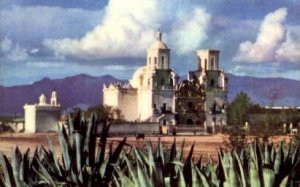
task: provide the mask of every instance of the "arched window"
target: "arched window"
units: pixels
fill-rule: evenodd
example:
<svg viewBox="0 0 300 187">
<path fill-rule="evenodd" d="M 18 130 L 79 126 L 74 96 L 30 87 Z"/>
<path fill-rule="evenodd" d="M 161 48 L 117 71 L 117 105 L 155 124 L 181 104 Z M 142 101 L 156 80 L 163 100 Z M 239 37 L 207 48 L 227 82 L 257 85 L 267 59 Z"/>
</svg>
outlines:
<svg viewBox="0 0 300 187">
<path fill-rule="evenodd" d="M 170 85 L 173 86 L 173 78 L 170 78 Z"/>
<path fill-rule="evenodd" d="M 189 110 L 193 110 L 194 108 L 193 102 L 188 102 L 188 108 Z"/>
<path fill-rule="evenodd" d="M 160 82 L 162 86 L 163 85 L 165 84 L 165 80 L 163 79 L 162 78 Z"/>
<path fill-rule="evenodd" d="M 215 82 L 214 79 L 211 79 L 210 84 L 211 87 L 214 87 Z"/>
<path fill-rule="evenodd" d="M 164 56 L 162 56 L 161 59 L 162 65 L 162 69 L 165 69 L 164 64 Z"/>
<path fill-rule="evenodd" d="M 215 59 L 211 58 L 211 70 L 214 70 L 214 60 Z"/>
<path fill-rule="evenodd" d="M 155 57 L 154 60 L 155 66 L 157 63 L 157 57 Z"/>
<path fill-rule="evenodd" d="M 140 78 L 140 86 L 143 86 L 143 82 L 144 78 L 142 75 Z"/>
<path fill-rule="evenodd" d="M 205 70 L 207 70 L 207 59 L 205 59 Z"/>
<path fill-rule="evenodd" d="M 202 58 L 198 57 L 198 69 L 201 70 L 202 68 L 201 59 Z"/>
</svg>

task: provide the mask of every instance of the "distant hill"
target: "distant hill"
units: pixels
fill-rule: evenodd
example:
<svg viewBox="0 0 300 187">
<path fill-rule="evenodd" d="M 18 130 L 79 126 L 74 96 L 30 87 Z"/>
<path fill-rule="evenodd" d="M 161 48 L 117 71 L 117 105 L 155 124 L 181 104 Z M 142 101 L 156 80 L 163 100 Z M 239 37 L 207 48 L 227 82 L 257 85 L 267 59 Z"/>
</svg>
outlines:
<svg viewBox="0 0 300 187">
<path fill-rule="evenodd" d="M 258 78 L 246 76 L 236 76 L 228 73 L 229 83 L 229 88 L 228 101 L 232 101 L 239 92 L 246 92 L 250 96 L 252 101 L 256 103 L 260 104 L 264 106 L 269 105 L 273 102 L 274 106 L 300 106 L 300 81 L 293 80 L 289 79 L 279 78 Z M 275 100 L 271 98 L 275 95 Z"/>
<path fill-rule="evenodd" d="M 61 79 L 57 79 L 53 80 L 48 78 L 45 78 L 30 85 L 14 86 L 10 87 L 6 87 L 0 86 L 0 115 L 12 115 L 16 114 L 21 115 L 23 114 L 23 107 L 25 103 L 29 104 L 38 103 L 38 99 L 41 94 L 44 93 L 46 97 L 48 103 L 51 96 L 51 91 L 56 90 L 58 94 L 58 102 L 62 105 L 64 109 L 70 109 L 74 107 L 82 107 L 84 108 L 90 106 L 98 105 L 102 103 L 102 92 L 103 84 L 107 84 L 118 81 L 125 82 L 108 75 L 98 77 L 94 77 L 89 75 L 83 74 L 74 76 Z"/>
<path fill-rule="evenodd" d="M 25 103 L 32 104 L 38 102 L 38 98 L 43 92 L 49 101 L 52 89 L 58 91 L 58 99 L 64 109 L 71 109 L 75 107 L 81 107 L 85 108 L 91 106 L 102 104 L 102 93 L 103 83 L 108 84 L 114 82 L 125 82 L 125 81 L 116 79 L 112 76 L 108 75 L 97 77 L 90 76 L 85 74 L 81 74 L 75 76 L 52 80 L 53 79 L 45 78 L 30 85 L 6 87 L 0 86 L 0 116 L 6 115 L 23 114 L 23 107 Z M 278 78 L 260 78 L 236 76 L 228 74 L 229 80 L 229 93 L 228 97 L 229 101 L 233 100 L 237 93 L 242 91 L 247 93 L 251 98 L 253 102 L 263 105 L 268 105 L 272 102 L 271 97 L 276 92 L 278 96 L 275 101 L 275 105 L 294 106 L 300 106 L 300 81 Z"/>
</svg>

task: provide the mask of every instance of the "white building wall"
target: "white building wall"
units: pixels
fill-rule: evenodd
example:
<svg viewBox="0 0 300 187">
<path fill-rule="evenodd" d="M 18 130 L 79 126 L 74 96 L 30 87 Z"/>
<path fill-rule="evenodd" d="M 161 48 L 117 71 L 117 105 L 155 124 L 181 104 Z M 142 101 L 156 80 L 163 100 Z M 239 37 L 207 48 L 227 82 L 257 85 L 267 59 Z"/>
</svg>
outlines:
<svg viewBox="0 0 300 187">
<path fill-rule="evenodd" d="M 123 88 L 109 88 L 103 90 L 103 103 L 104 105 L 113 107 L 121 110 L 121 112 L 125 119 L 129 121 L 133 121 L 138 120 L 139 116 L 138 115 L 138 106 L 137 102 L 138 102 L 137 90 L 135 89 L 127 88 L 129 89 Z"/>
<path fill-rule="evenodd" d="M 111 106 L 114 107 L 118 107 L 119 105 L 119 91 L 116 89 L 104 89 L 103 92 L 103 105 Z"/>
<path fill-rule="evenodd" d="M 147 120 L 148 119 L 152 116 L 153 112 L 152 97 L 152 90 L 150 89 L 139 89 L 138 92 L 138 115 L 140 120 L 143 121 Z"/>
<path fill-rule="evenodd" d="M 58 123 L 60 119 L 60 107 L 45 106 L 36 106 L 36 132 L 42 132 L 57 131 L 58 129 Z"/>
<path fill-rule="evenodd" d="M 138 120 L 138 105 L 137 101 L 138 101 L 137 95 L 137 91 L 132 89 L 127 89 L 129 90 L 121 90 L 119 95 L 118 98 L 118 107 L 121 111 L 124 116 L 125 119 L 129 121 L 134 121 Z"/>
<path fill-rule="evenodd" d="M 60 115 L 61 108 L 60 104 L 57 103 L 57 102 L 56 91 L 52 92 L 51 104 L 46 103 L 46 98 L 43 93 L 39 98 L 39 104 L 37 104 L 29 105 L 25 104 L 24 109 L 25 130 L 24 132 L 28 133 L 45 132 L 52 131 L 56 131 L 58 130 L 57 126 L 60 120 L 61 114 Z"/>
<path fill-rule="evenodd" d="M 218 90 L 208 91 L 208 90 L 205 92 L 206 96 L 206 100 L 205 105 L 206 105 L 205 107 L 208 112 L 212 107 L 213 103 L 216 98 L 219 98 L 226 102 L 227 100 L 227 92 L 225 91 L 216 91 Z"/>
<path fill-rule="evenodd" d="M 166 110 L 172 109 L 171 110 L 171 111 L 175 112 L 174 108 L 174 104 L 175 94 L 174 90 L 160 90 L 158 91 L 154 91 L 153 96 L 153 105 L 154 103 L 156 104 L 156 108 L 160 111 L 163 106 L 164 102 L 166 105 Z"/>
<path fill-rule="evenodd" d="M 25 123 L 25 132 L 28 133 L 35 133 L 36 131 L 36 106 L 34 105 L 26 105 L 25 104 L 24 109 L 25 115 L 24 113 L 25 119 L 24 117 Z"/>
</svg>

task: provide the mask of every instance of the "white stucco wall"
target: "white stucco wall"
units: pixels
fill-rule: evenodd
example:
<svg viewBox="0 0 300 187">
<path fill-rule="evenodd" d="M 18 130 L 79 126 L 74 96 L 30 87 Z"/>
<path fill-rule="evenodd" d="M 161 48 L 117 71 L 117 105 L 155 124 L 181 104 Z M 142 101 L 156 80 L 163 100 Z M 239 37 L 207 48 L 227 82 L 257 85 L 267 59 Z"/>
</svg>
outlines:
<svg viewBox="0 0 300 187">
<path fill-rule="evenodd" d="M 154 91 L 153 96 L 153 103 L 155 103 L 157 107 L 156 108 L 160 110 L 164 103 L 166 103 L 166 110 L 169 110 L 171 107 L 171 111 L 175 112 L 174 107 L 175 91 L 173 90 L 156 90 L 158 91 Z"/>
<path fill-rule="evenodd" d="M 25 133 L 47 132 L 50 131 L 57 131 L 57 125 L 60 119 L 60 115 L 61 107 L 59 106 L 54 106 L 46 105 L 42 106 L 34 105 L 26 105 L 24 106 L 25 120 Z"/>
<path fill-rule="evenodd" d="M 118 97 L 118 104 L 119 102 L 118 108 L 120 109 L 126 120 L 130 121 L 134 121 L 138 119 L 138 105 L 137 90 L 131 89 L 129 89 L 127 90 L 124 89 L 119 92 L 120 93 Z"/>
<path fill-rule="evenodd" d="M 34 105 L 25 105 L 24 107 L 24 111 L 25 115 L 24 113 L 25 127 L 25 131 L 23 132 L 30 133 L 35 133 L 36 131 L 36 106 Z"/>
<path fill-rule="evenodd" d="M 103 103 L 104 105 L 113 107 L 121 110 L 121 112 L 124 116 L 125 119 L 129 121 L 134 121 L 138 119 L 138 106 L 137 101 L 138 103 L 137 89 L 127 88 L 129 89 L 123 88 L 106 88 L 108 89 L 103 89 Z"/>
<path fill-rule="evenodd" d="M 153 111 L 152 98 L 152 90 L 150 89 L 139 89 L 138 92 L 138 115 L 140 120 L 143 121 L 149 119 L 152 115 Z"/>
<path fill-rule="evenodd" d="M 37 106 L 36 113 L 36 132 L 41 132 L 56 131 L 58 130 L 58 126 L 57 128 L 60 118 L 60 107 L 42 106 Z"/>
<path fill-rule="evenodd" d="M 103 105 L 111 106 L 114 107 L 118 107 L 119 105 L 119 98 L 118 100 L 119 96 L 119 91 L 116 89 L 104 89 L 103 92 Z"/>
</svg>

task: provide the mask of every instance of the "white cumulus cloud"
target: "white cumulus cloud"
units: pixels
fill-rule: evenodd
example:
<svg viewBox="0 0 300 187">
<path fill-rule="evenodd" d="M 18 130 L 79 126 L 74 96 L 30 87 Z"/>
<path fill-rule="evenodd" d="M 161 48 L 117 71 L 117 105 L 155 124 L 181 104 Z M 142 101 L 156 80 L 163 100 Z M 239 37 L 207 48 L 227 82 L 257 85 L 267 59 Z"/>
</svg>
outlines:
<svg viewBox="0 0 300 187">
<path fill-rule="evenodd" d="M 209 23 L 210 15 L 200 7 L 190 5 L 178 0 L 168 1 L 152 0 L 154 1 L 144 0 L 110 0 L 104 12 L 104 16 L 102 22 L 91 31 L 86 33 L 83 37 L 79 38 L 49 39 L 44 41 L 45 46 L 51 49 L 57 54 L 73 56 L 88 59 L 123 57 L 133 57 L 145 55 L 145 51 L 154 39 L 157 28 L 160 28 L 163 32 L 167 34 L 166 40 L 169 45 L 174 51 L 185 52 L 194 50 L 207 38 L 205 33 Z M 182 17 L 179 15 L 185 15 Z"/>
<path fill-rule="evenodd" d="M 21 47 L 17 44 L 16 44 L 14 48 L 7 54 L 6 58 L 12 61 L 23 61 L 27 59 L 29 55 L 28 54 L 27 50 L 26 49 Z"/>
<path fill-rule="evenodd" d="M 191 13 L 191 14 L 186 13 L 182 15 L 181 14 L 177 14 L 177 18 L 173 24 L 171 35 L 171 39 L 174 44 L 174 46 L 177 50 L 178 53 L 183 54 L 187 52 L 189 52 L 196 49 L 207 37 L 206 30 L 207 32 L 207 26 L 208 26 L 211 19 L 211 16 L 205 12 L 206 11 L 201 8 L 197 8 L 197 6 Z"/>
<path fill-rule="evenodd" d="M 35 54 L 39 52 L 39 49 L 37 48 L 29 49 L 22 47 L 17 43 L 13 43 L 13 42 L 10 38 L 6 37 L 1 41 L 0 42 L 1 47 L 0 50 L 0 59 L 7 61 L 12 61 L 16 62 L 23 61 L 27 60 L 30 56 L 31 54 Z"/>
<path fill-rule="evenodd" d="M 292 62 L 296 62 L 300 63 L 300 33 L 299 35 L 300 29 L 297 33 L 287 32 L 286 39 L 285 41 L 276 52 L 276 59 L 280 61 L 286 60 Z"/>
<path fill-rule="evenodd" d="M 287 8 L 280 8 L 275 11 L 270 13 L 266 15 L 263 21 L 260 26 L 260 29 L 255 42 L 247 41 L 241 43 L 237 54 L 234 59 L 237 61 L 256 62 L 263 62 L 270 61 L 274 60 L 277 49 L 279 48 L 285 38 L 286 31 L 283 24 L 287 16 Z"/>
</svg>

